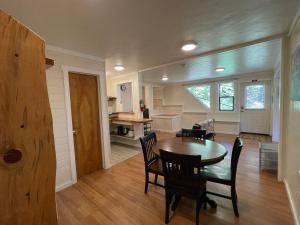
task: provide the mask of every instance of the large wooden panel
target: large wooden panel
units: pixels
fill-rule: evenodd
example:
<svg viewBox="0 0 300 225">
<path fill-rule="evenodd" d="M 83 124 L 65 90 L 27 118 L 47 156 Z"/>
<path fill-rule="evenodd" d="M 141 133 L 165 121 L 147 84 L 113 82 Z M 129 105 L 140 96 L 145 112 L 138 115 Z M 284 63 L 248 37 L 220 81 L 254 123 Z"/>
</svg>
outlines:
<svg viewBox="0 0 300 225">
<path fill-rule="evenodd" d="M 101 168 L 102 168 L 101 146 L 100 131 L 99 105 L 98 98 L 97 77 L 72 73 L 69 73 L 69 81 L 71 101 L 72 119 L 74 134 L 75 153 L 77 174 L 78 177 L 91 173 Z"/>
<path fill-rule="evenodd" d="M 0 225 L 53 225 L 57 224 L 55 200 L 55 180 L 56 164 L 51 114 L 48 97 L 45 74 L 45 64 L 44 41 L 24 26 L 0 10 L 0 119 L 1 128 L 0 135 Z"/>
</svg>

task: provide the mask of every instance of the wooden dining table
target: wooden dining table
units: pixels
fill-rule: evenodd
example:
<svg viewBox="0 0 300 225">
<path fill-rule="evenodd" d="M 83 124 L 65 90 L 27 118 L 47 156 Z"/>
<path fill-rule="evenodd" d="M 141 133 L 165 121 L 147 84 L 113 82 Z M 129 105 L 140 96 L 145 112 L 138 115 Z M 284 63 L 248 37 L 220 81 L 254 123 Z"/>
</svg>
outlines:
<svg viewBox="0 0 300 225">
<path fill-rule="evenodd" d="M 201 155 L 201 161 L 205 167 L 205 165 L 210 165 L 215 164 L 223 160 L 225 156 L 226 156 L 228 152 L 224 146 L 220 144 L 213 141 L 196 139 L 191 137 L 174 137 L 172 138 L 158 140 L 156 144 L 151 148 L 155 153 L 159 155 L 159 149 L 163 149 L 163 150 L 179 154 L 188 155 Z"/>
<path fill-rule="evenodd" d="M 156 144 L 152 146 L 152 150 L 159 155 L 159 151 L 160 149 L 171 152 L 179 154 L 188 155 L 201 155 L 201 163 L 205 166 L 215 164 L 223 160 L 228 152 L 224 146 L 220 144 L 213 141 L 196 139 L 191 137 L 175 137 L 171 138 L 158 140 Z M 212 208 L 216 208 L 217 206 L 216 202 L 210 199 L 206 195 L 206 201 Z M 177 196 L 172 206 L 172 210 L 176 208 L 180 199 L 181 198 Z"/>
</svg>

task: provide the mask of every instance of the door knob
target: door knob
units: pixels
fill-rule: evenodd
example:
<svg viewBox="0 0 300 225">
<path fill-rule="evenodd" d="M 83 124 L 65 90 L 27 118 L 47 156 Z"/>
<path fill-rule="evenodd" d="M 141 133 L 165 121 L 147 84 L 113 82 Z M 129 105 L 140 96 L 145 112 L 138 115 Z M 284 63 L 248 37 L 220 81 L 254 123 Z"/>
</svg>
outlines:
<svg viewBox="0 0 300 225">
<path fill-rule="evenodd" d="M 74 136 L 76 133 L 76 131 L 74 130 L 72 132 Z"/>
</svg>

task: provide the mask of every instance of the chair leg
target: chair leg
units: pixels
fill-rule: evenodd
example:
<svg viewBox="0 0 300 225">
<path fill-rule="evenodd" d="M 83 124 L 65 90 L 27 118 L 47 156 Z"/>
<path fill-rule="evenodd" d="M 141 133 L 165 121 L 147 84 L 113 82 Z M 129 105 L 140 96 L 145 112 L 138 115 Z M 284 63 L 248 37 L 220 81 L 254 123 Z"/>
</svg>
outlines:
<svg viewBox="0 0 300 225">
<path fill-rule="evenodd" d="M 203 206 L 204 210 L 207 210 L 207 192 L 205 191 L 207 191 L 205 187 L 205 190 L 203 198 Z"/>
<path fill-rule="evenodd" d="M 237 195 L 236 190 L 234 186 L 231 186 L 231 195 L 232 203 L 234 211 L 236 217 L 240 217 L 239 216 L 237 201 Z"/>
<path fill-rule="evenodd" d="M 197 200 L 196 203 L 196 225 L 199 225 L 199 216 L 202 203 L 202 201 L 201 200 Z"/>
<path fill-rule="evenodd" d="M 155 184 L 157 184 L 158 178 L 158 174 L 155 174 L 155 181 L 154 179 Z"/>
<path fill-rule="evenodd" d="M 171 206 L 171 210 L 174 211 L 175 211 L 181 199 L 181 196 L 179 195 L 175 195 L 175 199 L 172 205 Z"/>
<path fill-rule="evenodd" d="M 169 222 L 169 211 L 171 200 L 170 194 L 166 192 L 165 195 L 165 224 L 168 224 Z"/>
<path fill-rule="evenodd" d="M 144 193 L 147 194 L 148 188 L 149 179 L 149 175 L 147 171 L 145 177 L 145 188 Z"/>
</svg>

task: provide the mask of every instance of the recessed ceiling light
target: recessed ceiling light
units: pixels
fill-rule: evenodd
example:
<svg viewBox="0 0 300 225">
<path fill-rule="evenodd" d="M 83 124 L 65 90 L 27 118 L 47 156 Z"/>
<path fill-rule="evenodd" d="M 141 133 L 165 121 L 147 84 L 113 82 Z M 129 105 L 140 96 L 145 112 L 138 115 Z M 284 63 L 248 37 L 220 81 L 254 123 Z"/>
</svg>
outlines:
<svg viewBox="0 0 300 225">
<path fill-rule="evenodd" d="M 217 72 L 222 72 L 226 69 L 223 67 L 218 67 L 214 70 Z"/>
<path fill-rule="evenodd" d="M 168 80 L 168 76 L 167 75 L 163 75 L 162 77 L 162 81 L 167 81 Z"/>
<path fill-rule="evenodd" d="M 113 68 L 117 71 L 122 71 L 126 68 L 122 65 L 117 65 Z"/>
<path fill-rule="evenodd" d="M 197 46 L 197 43 L 194 41 L 190 41 L 188 42 L 187 42 L 180 48 L 184 51 L 190 51 L 194 50 Z"/>
</svg>

